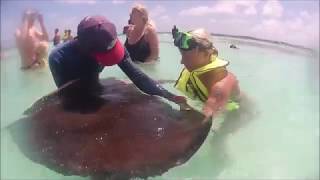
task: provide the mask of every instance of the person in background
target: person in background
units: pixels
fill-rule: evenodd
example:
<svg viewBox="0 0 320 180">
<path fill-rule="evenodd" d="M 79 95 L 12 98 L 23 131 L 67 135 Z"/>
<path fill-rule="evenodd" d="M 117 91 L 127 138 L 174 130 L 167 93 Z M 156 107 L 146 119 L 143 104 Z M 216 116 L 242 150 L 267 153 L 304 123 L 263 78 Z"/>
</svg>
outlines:
<svg viewBox="0 0 320 180">
<path fill-rule="evenodd" d="M 64 31 L 63 39 L 62 37 L 63 42 L 67 42 L 68 40 L 68 30 L 66 28 Z"/>
<path fill-rule="evenodd" d="M 179 32 L 175 26 L 172 31 L 174 39 L 174 45 L 179 48 L 182 57 L 181 62 L 184 66 L 184 67 L 175 85 L 176 88 L 191 98 L 196 98 L 200 100 L 204 103 L 203 112 L 206 117 L 216 116 L 218 112 L 225 110 L 232 111 L 238 109 L 239 105 L 238 101 L 240 93 L 238 82 L 234 74 L 228 71 L 227 66 L 229 62 L 218 57 L 218 52 L 215 47 L 214 47 L 209 33 L 203 29 L 197 29 L 186 33 L 184 32 Z"/>
<path fill-rule="evenodd" d="M 68 31 L 67 29 L 67 41 L 69 41 L 73 39 L 73 37 L 71 33 L 71 32 L 70 28 Z"/>
<path fill-rule="evenodd" d="M 174 40 L 176 37 L 177 34 L 178 36 L 178 32 L 179 32 L 175 24 L 172 29 L 172 35 Z"/>
<path fill-rule="evenodd" d="M 49 38 L 43 20 L 43 16 L 36 11 L 32 10 L 26 10 L 23 14 L 22 23 L 21 27 L 16 30 L 15 35 L 16 42 L 21 58 L 21 69 L 28 69 L 45 66 L 47 60 L 48 50 L 48 46 Z M 41 30 L 39 31 L 34 24 L 37 19 L 40 25 Z"/>
<path fill-rule="evenodd" d="M 158 83 L 150 78 L 135 66 L 132 62 L 129 54 L 118 39 L 115 25 L 103 16 L 86 16 L 79 24 L 77 30 L 77 38 L 67 42 L 60 46 L 59 46 L 52 51 L 49 57 L 49 66 L 55 83 L 58 88 L 61 87 L 67 83 L 79 79 L 83 82 L 88 83 L 88 86 L 99 87 L 99 74 L 105 66 L 109 66 L 118 65 L 123 72 L 128 76 L 137 87 L 145 93 L 151 95 L 155 95 L 163 97 L 178 104 L 183 110 L 188 108 L 185 97 L 175 95 L 165 89 Z"/>
<path fill-rule="evenodd" d="M 130 14 L 129 25 L 124 27 L 124 31 L 126 34 L 127 38 L 125 42 L 125 46 L 129 52 L 130 55 L 133 61 L 138 62 L 149 62 L 156 61 L 159 56 L 159 40 L 156 32 L 155 25 L 151 21 L 148 16 L 148 12 L 146 8 L 140 4 L 133 7 Z"/>
<path fill-rule="evenodd" d="M 56 27 L 54 36 L 53 41 L 53 45 L 55 46 L 59 44 L 61 40 L 60 34 L 59 33 L 59 29 L 57 28 Z"/>
<path fill-rule="evenodd" d="M 239 49 L 236 45 L 232 44 L 231 43 L 230 48 L 235 49 Z"/>
</svg>

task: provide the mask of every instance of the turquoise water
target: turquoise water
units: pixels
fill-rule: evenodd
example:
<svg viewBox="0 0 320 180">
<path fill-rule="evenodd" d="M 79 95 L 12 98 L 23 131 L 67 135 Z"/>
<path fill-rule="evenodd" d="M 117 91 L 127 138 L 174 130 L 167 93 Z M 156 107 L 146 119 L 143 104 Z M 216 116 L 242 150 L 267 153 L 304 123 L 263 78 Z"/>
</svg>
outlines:
<svg viewBox="0 0 320 180">
<path fill-rule="evenodd" d="M 231 62 L 229 69 L 237 75 L 242 90 L 250 100 L 250 106 L 246 107 L 246 111 L 233 118 L 226 119 L 223 115 L 214 120 L 213 130 L 199 150 L 189 161 L 182 165 L 171 169 L 160 177 L 155 177 L 150 179 L 297 179 L 319 179 L 319 69 L 318 54 L 280 46 L 246 40 L 240 40 L 229 38 L 214 37 L 215 44 L 219 51 L 219 55 Z M 29 160 L 21 153 L 10 137 L 6 127 L 21 117 L 23 111 L 39 98 L 54 90 L 55 86 L 48 68 L 34 71 L 23 71 L 19 70 L 20 60 L 16 49 L 12 49 L 5 52 L 5 56 L 1 61 L 1 179 L 90 179 L 73 176 L 63 176 Z M 182 67 L 178 50 L 172 46 L 170 35 L 160 35 L 160 62 L 153 65 L 139 65 L 147 74 L 156 79 L 176 79 Z M 121 79 L 127 79 L 126 75 L 116 66 L 107 68 L 101 73 L 101 78 L 114 76 Z M 230 42 L 236 44 L 240 49 L 229 49 Z M 172 84 L 167 84 L 164 86 L 173 91 Z"/>
</svg>

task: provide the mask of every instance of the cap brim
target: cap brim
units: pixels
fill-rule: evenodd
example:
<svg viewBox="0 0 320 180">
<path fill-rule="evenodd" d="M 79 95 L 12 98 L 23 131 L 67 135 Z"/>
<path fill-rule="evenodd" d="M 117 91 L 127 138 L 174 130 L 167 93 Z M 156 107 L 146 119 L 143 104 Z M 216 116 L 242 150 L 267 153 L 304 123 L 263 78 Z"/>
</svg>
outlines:
<svg viewBox="0 0 320 180">
<path fill-rule="evenodd" d="M 93 55 L 98 62 L 102 65 L 107 66 L 111 66 L 120 63 L 123 58 L 124 58 L 125 52 L 124 48 L 119 40 L 117 39 L 115 44 L 113 48 L 105 52 L 98 52 L 93 54 Z"/>
</svg>

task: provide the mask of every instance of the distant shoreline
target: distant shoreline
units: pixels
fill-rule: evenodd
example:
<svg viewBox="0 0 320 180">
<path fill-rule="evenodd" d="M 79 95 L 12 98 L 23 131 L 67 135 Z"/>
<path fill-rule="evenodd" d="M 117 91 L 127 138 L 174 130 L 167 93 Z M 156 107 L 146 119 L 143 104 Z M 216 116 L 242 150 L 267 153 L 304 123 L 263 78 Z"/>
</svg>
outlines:
<svg viewBox="0 0 320 180">
<path fill-rule="evenodd" d="M 265 42 L 278 45 L 282 45 L 286 46 L 300 49 L 310 51 L 315 51 L 314 49 L 305 47 L 301 45 L 297 45 L 281 41 L 277 41 L 273 40 L 263 39 L 249 36 L 233 35 L 226 34 L 214 33 L 209 33 L 213 36 L 224 37 L 230 38 L 234 38 L 248 40 L 252 40 L 256 41 Z M 12 45 L 12 43 L 9 45 L 5 46 L 1 45 L 1 51 L 7 50 L 15 47 L 15 45 Z M 156 32 L 159 34 L 171 34 L 171 32 Z M 118 34 L 118 36 L 122 36 L 125 34 Z M 51 42 L 53 41 L 48 41 Z"/>
<path fill-rule="evenodd" d="M 311 51 L 315 51 L 311 48 L 308 48 L 301 45 L 296 45 L 289 43 L 281 41 L 270 40 L 258 38 L 249 36 L 233 35 L 225 34 L 215 33 L 211 33 L 209 34 L 213 36 L 224 37 L 235 38 L 239 39 L 252 40 L 264 42 L 270 43 L 278 45 L 283 45 L 295 48 Z M 171 32 L 158 32 L 158 34 L 166 34 L 170 33 L 171 35 Z"/>
<path fill-rule="evenodd" d="M 296 48 L 307 50 L 313 51 L 313 49 L 305 47 L 300 45 L 296 45 L 285 42 L 279 41 L 270 40 L 258 38 L 253 37 L 249 36 L 243 36 L 233 35 L 219 34 L 211 33 L 211 35 L 216 36 L 226 37 L 230 37 L 242 39 L 246 39 L 265 42 L 276 44 L 279 45 L 283 45 L 291 47 Z"/>
</svg>

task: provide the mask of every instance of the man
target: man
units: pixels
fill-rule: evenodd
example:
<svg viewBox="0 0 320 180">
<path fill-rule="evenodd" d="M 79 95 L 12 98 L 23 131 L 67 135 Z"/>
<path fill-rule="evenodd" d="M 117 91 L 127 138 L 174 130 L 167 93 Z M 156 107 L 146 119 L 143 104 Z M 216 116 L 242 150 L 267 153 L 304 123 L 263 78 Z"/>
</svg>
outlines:
<svg viewBox="0 0 320 180">
<path fill-rule="evenodd" d="M 61 39 L 59 32 L 59 29 L 57 28 L 56 27 L 54 36 L 53 41 L 53 45 L 56 46 L 60 43 Z"/>
<path fill-rule="evenodd" d="M 15 34 L 17 46 L 21 56 L 21 69 L 30 69 L 36 67 L 43 67 L 46 61 L 48 52 L 48 42 L 49 40 L 47 32 L 43 22 L 43 18 L 41 14 L 31 10 L 27 10 L 23 16 L 23 22 L 21 27 L 16 30 Z M 41 32 L 35 27 L 34 23 L 37 18 L 41 28 Z"/>
<path fill-rule="evenodd" d="M 104 66 L 118 65 L 121 69 L 133 82 L 140 90 L 150 95 L 157 95 L 165 98 L 178 104 L 183 108 L 187 107 L 186 100 L 184 97 L 174 95 L 162 87 L 162 86 L 151 79 L 136 67 L 132 62 L 129 54 L 118 39 L 116 29 L 114 24 L 102 16 L 88 16 L 83 19 L 78 26 L 77 33 L 77 37 L 73 40 L 69 41 L 53 50 L 49 57 L 49 63 L 52 74 L 57 87 L 60 87 L 66 83 L 74 80 L 79 79 L 85 82 L 89 82 L 88 85 L 92 85 L 99 80 L 99 73 L 103 70 Z"/>
</svg>

